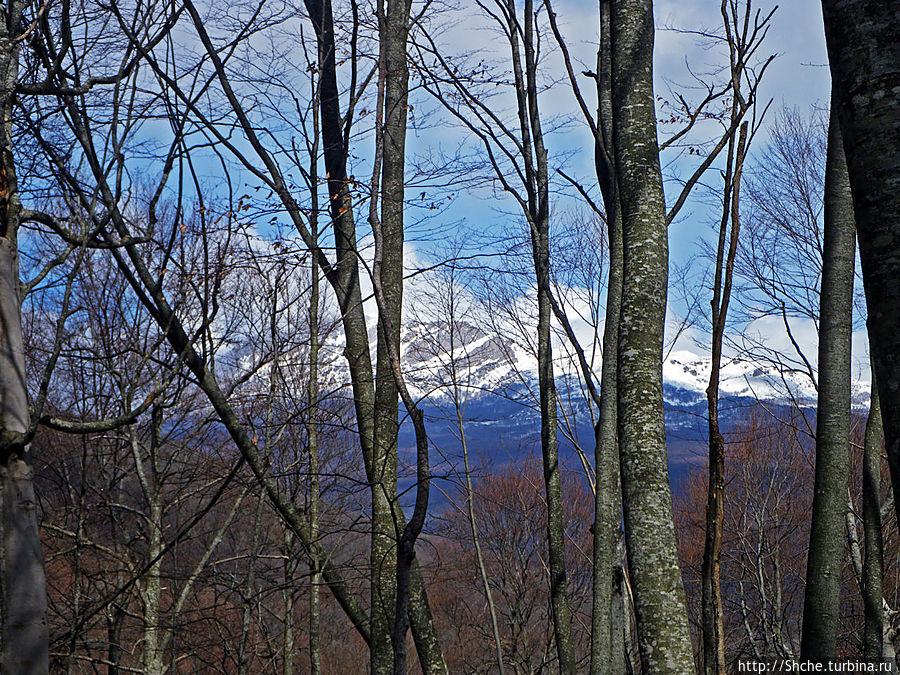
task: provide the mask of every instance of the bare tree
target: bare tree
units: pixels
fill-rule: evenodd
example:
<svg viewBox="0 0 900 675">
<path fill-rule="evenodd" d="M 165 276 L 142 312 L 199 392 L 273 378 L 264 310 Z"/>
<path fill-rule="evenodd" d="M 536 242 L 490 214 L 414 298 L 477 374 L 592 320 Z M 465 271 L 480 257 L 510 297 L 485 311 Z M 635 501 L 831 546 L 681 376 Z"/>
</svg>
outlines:
<svg viewBox="0 0 900 675">
<path fill-rule="evenodd" d="M 398 321 L 392 321 L 392 312 L 399 316 L 400 282 L 393 264 L 402 254 L 402 211 L 403 169 L 402 118 L 407 107 L 396 98 L 407 96 L 398 54 L 403 54 L 409 11 L 395 2 L 380 28 L 386 62 L 377 70 L 382 97 L 379 119 L 392 126 L 387 135 L 378 130 L 375 176 L 382 182 L 372 192 L 382 198 L 381 212 L 371 211 L 377 251 L 373 277 L 381 333 L 378 372 L 373 371 L 360 288 L 359 260 L 346 165 L 353 108 L 371 76 L 356 84 L 357 59 L 352 59 L 352 92 L 346 116 L 340 114 L 335 75 L 335 48 L 330 5 L 309 8 L 317 36 L 321 76 L 319 88 L 323 145 L 337 255 L 332 262 L 311 234 L 305 216 L 279 165 L 281 149 L 268 150 L 231 83 L 227 54 L 220 54 L 200 12 L 192 3 L 185 6 L 185 15 L 201 42 L 210 71 L 204 85 L 197 85 L 200 71 L 156 58 L 153 47 L 134 34 L 128 21 L 119 13 L 119 25 L 153 77 L 165 89 L 175 132 L 154 197 L 150 201 L 149 221 L 155 225 L 154 205 L 173 176 L 173 167 L 187 160 L 183 134 L 189 123 L 212 137 L 277 197 L 333 289 L 341 307 L 360 438 L 374 505 L 371 566 L 375 581 L 371 589 L 371 619 L 349 591 L 335 568 L 323 562 L 322 577 L 348 611 L 364 639 L 371 640 L 374 669 L 405 668 L 404 658 L 407 581 L 411 590 L 409 613 L 420 660 L 429 673 L 445 670 L 420 574 L 414 560 L 414 543 L 424 521 L 428 489 L 427 443 L 414 403 L 405 393 L 397 355 Z M 180 318 L 179 309 L 154 280 L 154 273 L 136 246 L 115 258 L 136 295 L 147 305 L 175 351 L 183 355 L 197 381 L 265 489 L 308 552 L 321 559 L 317 542 L 310 534 L 306 521 L 266 472 L 266 458 L 239 418 L 203 349 L 204 330 L 196 332 Z M 115 134 L 120 117 L 102 129 L 70 102 L 63 106 L 110 222 L 119 234 L 140 225 L 118 206 L 127 186 L 109 180 L 103 158 L 95 151 L 94 134 L 117 146 L 122 162 L 128 133 Z M 417 506 L 408 524 L 396 495 L 396 442 L 398 393 L 416 423 L 419 448 Z M 248 152 L 237 148 L 198 103 L 214 83 L 234 115 L 258 163 L 250 162 Z M 70 170 L 65 157 L 56 155 L 56 166 L 87 207 L 89 200 Z M 255 30 L 254 17 L 244 31 Z M 127 118 L 132 131 L 137 117 Z M 357 47 L 355 31 L 350 46 Z M 225 218 L 235 218 L 232 207 Z"/>
<path fill-rule="evenodd" d="M 706 672 L 724 675 L 726 666 L 723 603 L 721 585 L 721 556 L 724 520 L 725 460 L 724 439 L 720 427 L 718 405 L 723 343 L 732 291 L 735 264 L 740 236 L 740 191 L 745 158 L 754 135 L 768 106 L 763 109 L 760 119 L 756 119 L 756 95 L 761 77 L 774 57 L 763 60 L 757 70 L 749 64 L 767 32 L 772 13 L 761 15 L 758 11 L 751 23 L 752 6 L 748 0 L 742 7 L 732 0 L 722 2 L 720 10 L 730 55 L 731 93 L 730 127 L 741 126 L 738 135 L 729 139 L 723 178 L 722 211 L 715 256 L 711 321 L 712 337 L 710 374 L 707 395 L 709 441 L 707 519 L 702 574 L 702 622 L 704 667 Z M 751 109 L 754 120 L 740 122 Z"/>
<path fill-rule="evenodd" d="M 515 120 L 507 121 L 490 107 L 478 69 L 466 75 L 453 60 L 442 55 L 433 39 L 424 47 L 422 61 L 436 57 L 440 68 L 423 70 L 425 86 L 457 120 L 477 138 L 485 148 L 489 171 L 520 208 L 528 227 L 537 294 L 537 353 L 542 451 L 548 512 L 547 530 L 551 576 L 551 602 L 560 672 L 573 674 L 576 666 L 571 624 L 571 611 L 566 589 L 565 544 L 558 442 L 558 419 L 556 381 L 554 373 L 551 322 L 553 311 L 550 232 L 551 227 L 550 174 L 539 103 L 539 37 L 538 10 L 531 0 L 526 0 L 521 16 L 513 1 L 500 0 L 482 7 L 487 17 L 500 31 L 509 45 Z"/>
<path fill-rule="evenodd" d="M 900 161 L 894 151 L 900 141 L 900 117 L 897 97 L 887 93 L 900 86 L 900 45 L 891 36 L 897 24 L 896 10 L 890 4 L 869 0 L 823 0 L 822 4 L 836 110 L 844 143 L 858 235 L 860 256 L 867 301 L 870 342 L 882 406 L 887 452 L 895 495 L 900 491 L 900 413 L 896 392 L 900 382 L 900 315 L 897 308 L 900 296 L 899 237 L 895 224 L 900 216 L 900 195 L 897 188 L 900 177 Z M 895 501 L 895 508 L 900 515 L 900 502 Z"/>
</svg>

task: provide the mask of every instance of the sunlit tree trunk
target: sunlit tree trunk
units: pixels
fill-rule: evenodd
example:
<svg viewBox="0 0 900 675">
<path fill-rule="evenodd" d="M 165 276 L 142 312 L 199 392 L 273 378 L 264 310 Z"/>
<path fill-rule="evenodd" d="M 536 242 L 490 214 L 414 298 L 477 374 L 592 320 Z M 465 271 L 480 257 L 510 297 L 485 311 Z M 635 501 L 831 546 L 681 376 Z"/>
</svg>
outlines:
<svg viewBox="0 0 900 675">
<path fill-rule="evenodd" d="M 651 0 L 621 0 L 613 3 L 611 16 L 612 54 L 612 101 L 615 159 L 623 226 L 623 286 L 618 349 L 618 419 L 625 532 L 631 581 L 634 591 L 639 644 L 643 669 L 649 673 L 692 673 L 694 668 L 683 586 L 676 548 L 668 470 L 662 392 L 662 353 L 667 291 L 667 265 L 668 253 L 666 214 L 658 153 L 652 73 L 654 26 Z"/>
</svg>

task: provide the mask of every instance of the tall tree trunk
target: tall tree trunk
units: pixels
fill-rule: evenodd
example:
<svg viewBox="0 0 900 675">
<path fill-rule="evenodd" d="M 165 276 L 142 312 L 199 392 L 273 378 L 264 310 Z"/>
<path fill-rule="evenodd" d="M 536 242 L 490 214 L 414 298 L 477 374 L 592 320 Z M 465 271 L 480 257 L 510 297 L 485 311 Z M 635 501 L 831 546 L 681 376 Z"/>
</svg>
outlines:
<svg viewBox="0 0 900 675">
<path fill-rule="evenodd" d="M 732 286 L 734 265 L 740 230 L 740 183 L 747 139 L 747 122 L 741 125 L 736 147 L 733 139 L 729 143 L 722 218 L 720 225 L 713 285 L 712 312 L 712 351 L 710 378 L 707 389 L 709 446 L 705 544 L 701 575 L 702 583 L 702 623 L 704 667 L 707 674 L 725 675 L 725 661 L 724 623 L 720 560 L 723 537 L 725 506 L 725 445 L 718 418 L 718 400 L 723 341 Z M 730 238 L 727 232 L 730 222 Z"/>
<path fill-rule="evenodd" d="M 622 222 L 614 164 L 612 120 L 610 0 L 601 0 L 599 4 L 600 16 L 600 44 L 597 57 L 597 86 L 598 100 L 597 123 L 595 130 L 595 169 L 605 207 L 608 237 L 609 260 L 600 387 L 599 419 L 595 431 L 595 468 L 596 476 L 592 582 L 591 675 L 625 672 L 625 621 L 623 551 L 621 524 L 622 512 L 619 455 L 617 435 L 617 354 L 622 293 Z"/>
<path fill-rule="evenodd" d="M 284 540 L 285 557 L 282 567 L 283 578 L 284 626 L 282 644 L 282 675 L 293 675 L 296 650 L 294 611 L 295 577 L 292 556 L 294 549 L 294 538 L 292 532 L 286 528 Z M 310 603 L 309 636 L 310 673 L 318 673 L 319 655 L 317 629 L 318 631 L 318 595 L 317 586 L 311 582 L 310 586 L 311 594 Z M 312 594 L 316 596 L 314 601 Z"/>
<path fill-rule="evenodd" d="M 386 541 L 389 525 L 393 528 L 391 550 L 385 552 L 395 564 L 391 590 L 394 596 L 393 623 L 390 631 L 394 674 L 405 674 L 407 666 L 406 636 L 410 625 L 423 669 L 427 672 L 446 672 L 433 627 L 422 625 L 422 619 L 431 616 L 415 556 L 415 546 L 427 515 L 430 481 L 427 435 L 422 414 L 404 383 L 400 358 L 400 327 L 402 315 L 405 171 L 405 147 L 408 113 L 408 88 L 407 43 L 411 4 L 405 0 L 388 0 L 386 11 L 382 2 L 378 4 L 380 48 L 376 159 L 373 174 L 370 220 L 375 241 L 375 258 L 373 264 L 373 286 L 378 309 L 378 356 L 376 378 L 375 437 L 376 463 L 383 461 L 385 477 L 379 476 L 386 488 L 390 490 L 391 523 L 382 523 Z M 396 495 L 398 408 L 400 397 L 411 420 L 416 440 L 416 471 L 415 504 L 408 523 Z M 381 210 L 379 215 L 375 204 L 379 195 Z"/>
<path fill-rule="evenodd" d="M 822 0 L 826 39 L 836 103 L 851 184 L 868 312 L 869 341 L 876 372 L 883 415 L 886 447 L 894 494 L 900 494 L 900 229 L 897 225 L 900 220 L 900 128 L 900 43 L 897 39 L 897 6 L 889 0 Z M 895 500 L 895 508 L 900 516 L 900 500 Z"/>
<path fill-rule="evenodd" d="M 881 453 L 883 441 L 883 427 L 879 397 L 873 369 L 870 406 L 865 431 L 862 485 L 864 544 L 863 582 L 862 587 L 863 593 L 865 622 L 863 642 L 865 659 L 869 662 L 881 662 L 883 656 L 883 647 L 885 630 L 883 606 L 883 547 L 881 513 Z"/>
<path fill-rule="evenodd" d="M 382 458 L 376 461 L 375 382 L 360 288 L 356 234 L 349 180 L 346 167 L 348 149 L 336 78 L 335 40 L 331 0 L 307 0 L 306 6 L 317 35 L 320 72 L 320 106 L 324 158 L 329 191 L 330 213 L 335 233 L 337 281 L 335 291 L 340 306 L 346 341 L 345 355 L 349 363 L 358 427 L 373 503 L 377 503 L 378 519 L 384 521 L 384 503 L 392 504 L 393 519 L 402 530 L 406 516 L 389 494 L 395 493 L 396 482 L 383 475 L 386 463 Z M 414 560 L 412 565 L 408 614 L 420 662 L 427 675 L 445 673 L 446 669 L 420 569 Z M 371 634 L 383 629 L 374 648 L 379 653 L 379 663 L 388 664 L 390 624 L 384 624 L 393 613 L 393 598 L 378 599 L 373 595 L 373 611 L 376 605 L 391 608 L 388 613 L 372 619 Z M 393 439 L 381 437 L 377 445 L 396 454 L 397 401 L 396 391 L 391 395 L 392 379 L 381 392 L 381 403 L 393 399 L 393 416 L 381 415 L 378 432 L 393 434 Z M 398 108 L 396 97 L 391 112 L 393 121 L 399 121 L 398 114 L 403 116 L 403 138 L 405 142 L 405 118 L 407 111 L 405 103 Z M 377 566 L 392 576 L 395 565 L 378 562 Z M 399 130 L 391 129 L 391 139 L 398 140 Z M 372 551 L 373 572 L 375 568 L 377 551 Z M 392 522 L 390 535 L 396 542 L 396 533 Z M 380 344 L 383 348 L 383 331 L 379 325 Z M 393 210 L 402 209 L 402 197 Z M 402 47 L 405 70 L 405 36 Z M 389 272 L 387 281 L 389 286 L 393 283 Z M 378 361 L 387 367 L 388 359 Z M 402 268 L 393 272 L 402 276 Z M 378 543 L 385 538 L 379 535 Z"/>
<path fill-rule="evenodd" d="M 845 550 L 844 523 L 849 470 L 852 316 L 855 251 L 855 228 L 850 187 L 840 130 L 833 99 L 829 130 L 825 179 L 823 268 L 820 298 L 820 322 L 818 363 L 819 373 L 815 477 L 801 643 L 801 658 L 825 662 L 835 658 L 840 609 L 840 582 Z"/>
<path fill-rule="evenodd" d="M 158 502 L 151 503 L 148 518 L 148 559 L 156 560 L 147 571 L 141 593 L 144 606 L 144 630 L 142 650 L 142 664 L 145 675 L 161 675 L 165 672 L 161 620 L 161 573 L 162 561 L 157 559 L 163 550 L 162 531 L 162 510 Z"/>
<path fill-rule="evenodd" d="M 4 23 L 0 23 L 0 144 L 0 625 L 2 644 L 0 655 L 0 671 L 25 675 L 46 673 L 49 669 L 46 594 L 46 583 L 36 513 L 31 452 L 26 437 L 29 426 L 29 419 L 18 269 L 17 237 L 21 208 L 17 192 L 16 170 L 12 145 L 12 119 L 15 89 L 18 77 L 19 39 L 10 32 L 19 30 L 22 7 L 19 3 L 10 3 Z"/>
<path fill-rule="evenodd" d="M 310 266 L 309 332 L 309 364 L 306 426 L 309 460 L 309 506 L 308 510 L 310 537 L 314 540 L 319 540 L 320 481 L 319 472 L 319 369 L 320 347 L 320 273 L 317 264 L 311 255 Z M 310 559 L 309 642 L 310 675 L 321 675 L 320 643 L 320 604 L 321 562 L 315 554 Z M 310 183 L 312 187 L 312 207 L 310 219 L 310 229 L 313 240 L 317 241 L 319 236 L 318 217 L 319 201 L 316 186 L 318 182 L 318 149 L 320 133 L 318 120 L 319 102 L 314 102 L 314 127 L 315 131 L 314 148 L 310 164 Z M 293 649 L 289 652 L 286 638 L 285 659 L 285 675 L 292 673 Z M 293 623 L 293 616 L 286 616 L 286 621 Z M 291 649 L 294 640 L 291 636 Z"/>
<path fill-rule="evenodd" d="M 659 163 L 652 72 L 654 30 L 652 0 L 619 0 L 612 6 L 611 23 L 612 47 L 612 96 L 615 160 L 623 227 L 623 287 L 618 350 L 618 420 L 625 533 L 631 581 L 633 585 L 640 651 L 645 673 L 693 673 L 694 667 L 682 579 L 677 556 L 668 472 L 662 389 L 662 353 L 667 291 L 667 232 L 665 204 Z"/>
<path fill-rule="evenodd" d="M 525 0 L 522 23 L 518 22 L 515 2 L 508 0 L 504 9 L 507 16 L 513 70 L 516 84 L 517 109 L 521 138 L 520 153 L 524 164 L 527 196 L 525 214 L 530 230 L 538 304 L 537 350 L 541 428 L 541 443 L 547 510 L 548 563 L 550 579 L 551 609 L 559 671 L 567 675 L 575 673 L 575 654 L 571 631 L 571 616 L 566 587 L 565 532 L 558 450 L 556 392 L 550 332 L 550 324 L 553 300 L 552 296 L 550 262 L 550 215 L 547 153 L 544 143 L 538 101 L 537 69 L 538 65 L 533 0 Z M 521 53 L 519 42 L 520 34 L 522 38 Z M 524 69 L 521 57 L 524 53 Z"/>
</svg>

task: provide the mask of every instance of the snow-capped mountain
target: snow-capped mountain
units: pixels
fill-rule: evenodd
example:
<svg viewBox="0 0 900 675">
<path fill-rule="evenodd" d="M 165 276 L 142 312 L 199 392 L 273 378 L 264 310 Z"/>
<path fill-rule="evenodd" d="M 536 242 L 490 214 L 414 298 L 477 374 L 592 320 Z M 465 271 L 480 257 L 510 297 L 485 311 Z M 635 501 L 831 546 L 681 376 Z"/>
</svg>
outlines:
<svg viewBox="0 0 900 675">
<path fill-rule="evenodd" d="M 419 397 L 436 403 L 451 396 L 454 388 L 466 399 L 521 388 L 532 389 L 537 387 L 537 362 L 534 345 L 520 335 L 498 333 L 496 326 L 484 328 L 465 322 L 451 330 L 436 322 L 418 322 L 405 328 L 401 350 L 404 370 L 412 388 Z M 724 358 L 720 374 L 719 396 L 745 398 L 763 401 L 794 400 L 801 405 L 815 405 L 816 385 L 808 374 L 775 362 L 753 361 L 746 358 Z M 662 367 L 666 401 L 673 406 L 705 400 L 711 367 L 711 356 L 683 349 L 668 352 Z M 582 372 L 575 357 L 563 342 L 558 341 L 554 346 L 554 367 L 564 391 L 577 386 Z M 598 349 L 593 357 L 587 356 L 594 377 L 599 381 L 601 358 Z M 862 384 L 855 386 L 855 397 L 860 405 L 866 402 L 868 391 Z"/>
<path fill-rule="evenodd" d="M 491 461 L 515 461 L 522 453 L 537 454 L 539 438 L 538 379 L 534 346 L 525 330 L 499 331 L 497 322 L 487 319 L 484 324 L 460 323 L 452 330 L 438 322 L 410 322 L 404 329 L 402 351 L 403 366 L 410 386 L 428 416 L 432 441 L 449 459 L 459 452 L 455 405 L 459 402 L 470 451 Z M 688 465 L 705 455 L 707 402 L 706 394 L 711 364 L 710 355 L 679 348 L 670 352 L 663 365 L 664 395 L 670 463 L 673 474 L 682 474 Z M 795 404 L 812 411 L 815 406 L 816 390 L 810 375 L 774 362 L 732 358 L 723 360 L 720 378 L 720 419 L 726 433 L 739 423 L 747 408 L 759 404 L 777 408 Z M 560 439 L 573 459 L 576 443 L 589 457 L 593 451 L 593 419 L 577 361 L 559 340 L 553 347 L 560 413 Z M 868 389 L 861 383 L 855 387 L 855 403 L 860 407 L 868 405 Z M 590 365 L 598 383 L 601 360 L 598 352 Z M 406 429 L 404 446 L 412 447 L 411 432 Z"/>
</svg>

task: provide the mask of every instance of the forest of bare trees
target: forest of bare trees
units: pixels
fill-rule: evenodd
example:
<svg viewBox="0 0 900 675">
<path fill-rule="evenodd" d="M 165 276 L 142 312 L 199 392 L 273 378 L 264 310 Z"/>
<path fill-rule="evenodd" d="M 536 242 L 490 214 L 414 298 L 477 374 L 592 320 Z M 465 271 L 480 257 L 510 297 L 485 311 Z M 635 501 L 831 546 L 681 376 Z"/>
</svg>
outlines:
<svg viewBox="0 0 900 675">
<path fill-rule="evenodd" d="M 0 38 L 0 673 L 15 675 L 57 673 L 564 674 L 819 672 L 837 662 L 857 672 L 897 672 L 900 637 L 900 196 L 900 10 L 892 0 L 805 1 L 808 26 L 790 26 L 775 3 L 753 0 L 690 1 L 674 23 L 650 0 L 290 0 L 7 0 Z M 831 81 L 802 106 L 785 104 L 784 85 L 807 75 L 782 63 L 791 30 L 826 49 Z"/>
</svg>

